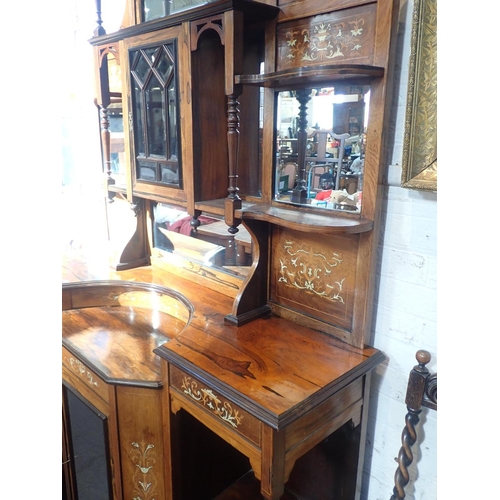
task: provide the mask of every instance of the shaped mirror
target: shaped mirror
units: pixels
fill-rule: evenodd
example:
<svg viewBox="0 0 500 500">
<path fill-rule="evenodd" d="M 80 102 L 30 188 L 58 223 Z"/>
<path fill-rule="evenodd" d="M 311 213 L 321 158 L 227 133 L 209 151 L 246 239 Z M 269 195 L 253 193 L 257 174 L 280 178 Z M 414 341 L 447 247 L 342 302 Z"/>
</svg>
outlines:
<svg viewBox="0 0 500 500">
<path fill-rule="evenodd" d="M 368 123 L 370 85 L 342 86 L 277 92 L 276 154 L 275 161 L 275 200 L 280 202 L 311 206 L 331 210 L 339 210 L 357 213 L 361 211 L 366 128 Z"/>
<path fill-rule="evenodd" d="M 192 218 L 183 208 L 161 203 L 154 203 L 152 212 L 153 218 L 153 242 L 154 252 L 161 256 L 166 253 L 181 256 L 207 268 L 212 268 L 244 278 L 248 274 L 252 261 L 252 241 L 250 233 L 241 225 L 237 234 L 233 235 L 228 232 L 228 227 L 224 221 L 211 216 L 201 215 L 197 218 L 200 224 L 195 230 L 191 224 Z"/>
</svg>

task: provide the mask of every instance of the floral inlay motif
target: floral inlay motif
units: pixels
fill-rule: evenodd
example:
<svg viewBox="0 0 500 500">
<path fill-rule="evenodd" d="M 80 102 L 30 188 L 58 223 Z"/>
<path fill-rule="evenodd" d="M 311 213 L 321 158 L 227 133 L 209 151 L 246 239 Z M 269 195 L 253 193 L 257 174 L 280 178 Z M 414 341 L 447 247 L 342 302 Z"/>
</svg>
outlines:
<svg viewBox="0 0 500 500">
<path fill-rule="evenodd" d="M 210 410 L 217 416 L 235 428 L 240 425 L 243 419 L 243 415 L 237 410 L 232 408 L 231 404 L 226 401 L 222 402 L 211 390 L 206 388 L 198 389 L 198 385 L 196 381 L 192 380 L 191 377 L 185 376 L 182 384 L 182 388 L 186 394 L 196 401 L 202 404 Z"/>
<path fill-rule="evenodd" d="M 98 382 L 93 379 L 93 375 L 87 370 L 85 366 L 82 362 L 75 358 L 71 357 L 69 360 L 70 365 L 73 370 L 83 378 L 91 385 L 98 386 Z"/>
<path fill-rule="evenodd" d="M 157 480 L 152 471 L 153 467 L 156 463 L 156 452 L 153 444 L 149 444 L 133 442 L 131 443 L 132 449 L 130 453 L 130 457 L 137 469 L 134 473 L 133 478 L 135 495 L 132 500 L 161 500 L 156 498 L 155 497 L 157 484 Z"/>
<path fill-rule="evenodd" d="M 350 21 L 324 22 L 313 24 L 310 28 L 300 29 L 291 29 L 286 34 L 288 52 L 286 56 L 289 62 L 306 61 L 322 61 L 348 57 L 357 52 L 361 49 L 362 45 L 364 19 L 360 18 Z"/>
<path fill-rule="evenodd" d="M 293 287 L 323 297 L 328 300 L 333 301 L 337 301 L 343 304 L 345 303 L 343 296 L 343 286 L 345 278 L 336 278 L 334 271 L 342 262 L 341 256 L 333 251 L 328 255 L 309 247 L 304 244 L 298 245 L 293 241 L 287 239 L 283 246 L 286 255 L 280 258 L 280 266 L 278 283 L 283 283 L 287 286 Z"/>
</svg>

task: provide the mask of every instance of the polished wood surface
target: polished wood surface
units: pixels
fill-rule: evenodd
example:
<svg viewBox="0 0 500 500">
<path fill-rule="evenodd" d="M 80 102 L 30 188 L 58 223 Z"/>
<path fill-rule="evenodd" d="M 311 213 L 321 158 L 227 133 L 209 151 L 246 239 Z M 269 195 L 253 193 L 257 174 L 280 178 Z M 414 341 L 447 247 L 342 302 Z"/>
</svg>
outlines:
<svg viewBox="0 0 500 500">
<path fill-rule="evenodd" d="M 64 282 L 62 288 L 62 383 L 107 418 L 105 447 L 109 456 L 113 499 L 138 498 L 146 491 L 154 497 L 167 500 L 172 498 L 170 453 L 163 454 L 163 417 L 160 360 L 153 352 L 154 348 L 179 334 L 192 317 L 192 305 L 180 295 L 161 286 L 149 283 L 128 282 L 120 280 Z M 71 434 L 68 429 L 68 416 L 67 405 L 63 405 L 63 443 L 67 443 L 64 449 L 71 450 Z M 66 478 L 68 492 L 71 496 L 76 491 L 74 474 L 71 468 Z M 81 463 L 83 468 L 88 452 L 82 450 L 82 457 L 73 455 L 73 451 L 67 451 L 67 460 Z"/>
<path fill-rule="evenodd" d="M 315 0 L 276 2 L 280 8 L 246 0 L 221 0 L 155 21 L 129 26 L 114 34 L 97 36 L 90 42 L 101 49 L 112 43 L 119 47 L 123 79 L 124 141 L 128 170 L 126 196 L 134 211 L 137 226 L 122 251 L 117 267 L 106 255 L 64 255 L 63 264 L 63 302 L 63 381 L 109 418 L 109 438 L 115 500 L 140 496 L 136 485 L 153 484 L 155 497 L 205 500 L 207 492 L 194 491 L 185 478 L 219 476 L 238 453 L 242 458 L 231 473 L 211 483 L 209 498 L 253 498 L 254 494 L 269 500 L 284 498 L 359 500 L 366 434 L 371 371 L 385 359 L 383 353 L 366 345 L 371 326 L 386 140 L 387 112 L 390 102 L 392 36 L 397 20 L 397 1 Z M 368 129 L 361 214 L 329 213 L 313 207 L 274 202 L 275 92 L 280 89 L 297 90 L 304 95 L 319 84 L 338 85 L 370 84 L 370 120 Z M 129 50 L 156 46 L 170 40 L 177 44 L 178 116 L 179 159 L 183 170 L 178 189 L 136 178 L 132 99 Z M 196 263 L 193 255 L 167 261 L 153 244 L 153 204 L 163 202 L 186 208 L 196 226 L 202 211 L 223 216 L 232 233 L 243 226 L 251 236 L 253 260 L 244 279 L 213 269 L 211 261 Z M 298 259 L 287 261 L 292 243 L 305 256 L 300 268 L 319 275 L 318 256 L 341 263 L 340 275 L 316 280 L 286 273 L 284 266 L 297 264 Z M 181 448 L 193 434 L 223 452 L 215 468 L 211 452 L 193 440 L 197 454 Z M 144 299 L 146 288 L 160 286 L 173 301 L 160 305 Z M 251 472 L 230 488 L 224 481 L 241 477 L 243 472 Z M 106 295 L 97 292 L 105 282 L 111 291 Z"/>
<path fill-rule="evenodd" d="M 349 378 L 367 372 L 383 359 L 382 353 L 374 348 L 357 349 L 319 332 L 311 330 L 279 317 L 263 318 L 237 328 L 224 322 L 224 317 L 231 308 L 231 298 L 213 290 L 199 287 L 194 283 L 151 266 L 116 272 L 105 258 L 95 257 L 88 261 L 80 252 L 65 256 L 63 267 L 63 282 L 118 279 L 132 281 L 161 284 L 181 295 L 193 305 L 194 311 L 190 323 L 182 333 L 159 348 L 158 353 L 177 359 L 185 359 L 186 365 L 193 364 L 201 368 L 221 386 L 232 387 L 247 397 L 248 404 L 254 413 L 266 416 L 277 428 L 282 421 L 300 416 L 304 410 L 296 405 L 308 398 L 322 400 L 348 383 Z M 301 345 L 301 350 L 291 349 L 293 345 Z M 300 374 L 307 369 L 307 376 Z"/>
<path fill-rule="evenodd" d="M 373 229 L 373 221 L 358 217 L 354 218 L 345 218 L 336 216 L 307 212 L 305 209 L 300 211 L 296 210 L 261 204 L 254 204 L 245 209 L 238 211 L 243 219 L 251 219 L 272 222 L 273 224 L 299 230 L 307 233 L 334 234 L 357 234 L 369 231 Z"/>
<path fill-rule="evenodd" d="M 88 365 L 93 367 L 107 381 L 122 381 L 159 384 L 160 376 L 159 360 L 153 353 L 153 349 L 178 335 L 185 327 L 190 318 L 191 306 L 187 301 L 180 300 L 174 295 L 161 295 L 162 287 L 154 287 L 151 291 L 145 287 L 133 286 L 125 287 L 111 281 L 95 284 L 63 285 L 62 341 L 65 347 L 85 360 Z"/>
<path fill-rule="evenodd" d="M 83 363 L 83 375 L 72 374 L 68 381 L 93 402 L 99 398 L 102 411 L 110 411 L 109 404 L 116 399 L 114 383 L 145 389 L 168 388 L 170 408 L 174 415 L 184 410 L 249 459 L 254 477 L 260 481 L 261 495 L 270 500 L 286 497 L 285 487 L 298 460 L 347 423 L 365 428 L 366 424 L 362 417 L 368 401 L 369 373 L 385 358 L 381 352 L 372 348 L 358 349 L 324 334 L 279 317 L 260 318 L 238 327 L 225 322 L 225 312 L 231 301 L 230 297 L 151 266 L 118 272 L 101 258 L 74 253 L 65 257 L 63 268 L 64 289 L 74 291 L 71 298 L 63 297 L 65 321 L 64 346 Z M 153 301 L 144 300 L 144 289 L 148 284 L 161 290 L 160 284 L 168 284 L 169 300 L 161 313 L 151 314 Z M 162 439 L 165 452 L 170 457 L 171 444 L 168 423 L 172 418 L 158 400 L 151 415 L 161 412 L 166 432 Z M 117 418 L 129 418 L 132 407 L 118 399 Z M 123 489 L 131 488 L 132 471 L 123 470 Z M 355 468 L 346 480 L 353 489 L 361 469 Z M 101 281 L 110 285 L 112 293 L 98 293 Z M 99 326 L 108 333 L 106 349 L 98 333 Z M 174 310 L 172 300 L 180 300 L 180 314 L 166 314 Z M 88 381 L 98 381 L 101 376 L 105 389 L 98 389 Z M 117 438 L 121 440 L 129 427 L 125 424 Z M 134 322 L 124 312 L 132 307 Z M 152 338 L 152 320 L 158 321 Z M 158 362 L 161 366 L 161 378 L 158 380 Z M 131 292 L 139 293 L 137 302 Z M 125 443 L 120 441 L 123 454 Z M 118 288 L 122 279 L 123 289 Z"/>
<path fill-rule="evenodd" d="M 304 313 L 301 309 L 281 302 L 277 290 L 270 290 L 279 299 L 270 304 L 274 313 L 312 328 L 317 328 L 361 348 L 369 341 L 376 280 L 376 264 L 382 202 L 384 167 L 387 163 L 385 134 L 387 130 L 389 105 L 392 97 L 391 91 L 398 9 L 398 0 L 380 0 L 374 3 L 347 0 L 338 2 L 309 0 L 304 2 L 286 1 L 280 2 L 281 11 L 278 17 L 275 45 L 277 51 L 275 67 L 258 76 L 244 75 L 238 81 L 250 85 L 259 84 L 272 86 L 267 95 L 274 95 L 274 90 L 315 88 L 316 69 L 324 86 L 345 85 L 344 78 L 352 77 L 352 84 L 370 84 L 370 109 L 369 124 L 366 131 L 366 153 L 365 157 L 361 217 L 346 213 L 329 214 L 332 220 L 330 224 L 315 223 L 314 218 L 323 216 L 304 206 L 296 207 L 290 206 L 285 217 L 272 211 L 279 203 L 270 201 L 270 208 L 257 206 L 237 211 L 244 221 L 251 218 L 272 225 L 295 229 L 303 232 L 302 242 L 310 249 L 309 234 L 315 232 L 321 234 L 358 233 L 357 254 L 351 276 L 355 277 L 352 327 L 343 335 L 339 335 L 342 327 L 339 323 L 326 321 Z M 367 23 L 359 34 L 367 43 L 359 53 L 363 57 L 356 61 L 358 51 L 340 52 L 339 57 L 327 58 L 335 55 L 326 45 L 330 43 L 331 47 L 337 42 L 332 29 L 336 22 L 342 23 L 342 19 L 365 19 Z M 249 280 L 246 289 L 236 298 L 241 301 L 232 308 L 242 316 L 250 313 L 244 301 L 252 302 L 244 295 L 255 296 L 255 290 Z M 274 102 L 271 98 L 263 104 L 266 123 L 275 123 Z M 272 150 L 275 133 L 272 127 L 263 127 L 263 143 Z M 263 186 L 263 200 L 273 200 L 275 185 L 271 182 Z M 269 281 L 280 272 L 281 261 L 269 262 Z M 276 255 L 276 248 L 270 248 L 268 252 L 269 257 Z M 264 280 L 264 269 L 260 268 L 259 282 Z M 345 225 L 337 224 L 337 219 L 344 219 Z M 276 240 L 270 239 L 269 246 L 274 247 Z M 268 158 L 269 163 L 274 165 L 274 158 Z M 344 38 L 347 32 L 342 29 L 341 33 Z M 358 225 L 348 226 L 356 220 Z M 304 215 L 311 219 L 306 222 Z M 327 19 L 332 22 L 322 24 Z"/>
</svg>

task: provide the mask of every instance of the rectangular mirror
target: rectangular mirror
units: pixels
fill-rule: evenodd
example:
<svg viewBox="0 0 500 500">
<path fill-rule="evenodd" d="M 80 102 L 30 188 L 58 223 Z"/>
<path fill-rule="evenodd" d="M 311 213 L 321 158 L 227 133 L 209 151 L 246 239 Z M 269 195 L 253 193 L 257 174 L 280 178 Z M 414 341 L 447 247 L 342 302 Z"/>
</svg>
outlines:
<svg viewBox="0 0 500 500">
<path fill-rule="evenodd" d="M 145 22 L 161 18 L 180 12 L 194 8 L 214 1 L 216 0 L 143 0 L 143 17 Z"/>
<path fill-rule="evenodd" d="M 275 201 L 311 206 L 329 210 L 338 210 L 359 213 L 361 209 L 366 129 L 368 122 L 370 85 L 328 87 L 309 89 L 305 91 L 281 91 L 276 94 L 277 104 L 275 175 Z M 301 156 L 300 145 L 304 148 L 305 141 L 305 151 Z"/>
</svg>

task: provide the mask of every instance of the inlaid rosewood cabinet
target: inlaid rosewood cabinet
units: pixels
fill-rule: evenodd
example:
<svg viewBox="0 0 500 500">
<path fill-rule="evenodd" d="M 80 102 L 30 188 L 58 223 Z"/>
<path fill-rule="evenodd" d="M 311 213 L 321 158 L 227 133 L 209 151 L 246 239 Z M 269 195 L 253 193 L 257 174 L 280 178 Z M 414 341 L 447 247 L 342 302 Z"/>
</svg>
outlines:
<svg viewBox="0 0 500 500">
<path fill-rule="evenodd" d="M 159 286 L 107 281 L 63 284 L 62 298 L 63 318 L 62 327 L 63 333 L 62 366 L 66 441 L 68 453 L 66 476 L 72 485 L 67 489 L 77 498 L 168 498 L 171 481 L 169 454 L 163 455 L 162 389 L 159 360 L 152 352 L 155 347 L 181 333 L 192 312 L 192 305 L 178 294 Z M 93 431 L 90 420 L 97 420 L 99 414 L 104 419 L 103 442 L 92 444 L 78 434 Z M 79 422 L 79 414 L 71 409 L 75 396 L 85 403 L 88 422 Z M 108 472 L 90 467 L 95 460 Z"/>
<path fill-rule="evenodd" d="M 201 297 L 197 286 L 190 281 L 151 266 L 124 271 L 115 271 L 79 255 L 71 255 L 64 264 L 63 305 L 63 382 L 67 433 L 65 439 L 68 450 L 66 478 L 87 492 L 85 457 L 99 457 L 99 453 L 78 446 L 78 427 L 72 426 L 78 419 L 66 394 L 75 395 L 90 408 L 89 417 L 106 419 L 102 463 L 107 464 L 110 498 L 152 498 L 152 491 L 159 498 L 231 498 L 242 489 L 241 498 L 293 498 L 293 494 L 308 498 L 324 498 L 328 491 L 340 498 L 355 498 L 360 486 L 371 371 L 383 358 L 383 353 L 371 348 L 359 349 L 279 317 L 261 318 L 237 328 L 224 322 L 223 312 L 233 299 L 217 291 L 206 289 Z M 173 280 L 170 287 L 155 285 Z"/>
<path fill-rule="evenodd" d="M 118 228 L 131 227 L 117 260 L 110 264 L 109 256 L 66 255 L 63 268 L 63 413 L 66 423 L 63 450 L 69 491 L 86 475 L 72 463 L 72 449 L 78 445 L 75 414 L 89 410 L 101 443 L 101 474 L 110 498 L 171 499 L 356 499 L 360 498 L 371 372 L 385 358 L 381 352 L 368 346 L 372 313 L 391 84 L 397 0 L 223 0 L 196 2 L 128 0 L 121 29 L 106 34 L 98 5 L 98 27 L 90 43 L 94 46 L 97 93 L 110 233 Z M 322 204 L 314 201 L 319 188 L 311 183 L 316 168 L 327 169 L 336 164 L 335 175 L 356 177 L 356 191 Z M 209 239 L 213 231 L 197 229 L 216 220 L 237 242 L 239 232 L 251 237 L 248 259 L 222 258 L 226 265 L 217 266 L 211 256 L 226 250 Z M 342 96 L 342 120 L 333 108 L 323 106 L 333 123 L 328 131 L 313 122 L 316 96 Z M 330 137 L 323 154 L 334 157 L 333 126 L 346 126 L 342 156 L 321 165 L 316 137 Z M 109 123 L 119 108 L 123 120 L 123 151 L 117 152 Z M 188 243 L 176 234 L 168 235 L 181 214 Z M 114 209 L 127 204 L 133 209 L 128 216 L 114 216 Z M 295 170 L 284 183 L 281 158 Z M 297 116 L 288 116 L 282 102 L 297 106 Z"/>
</svg>

